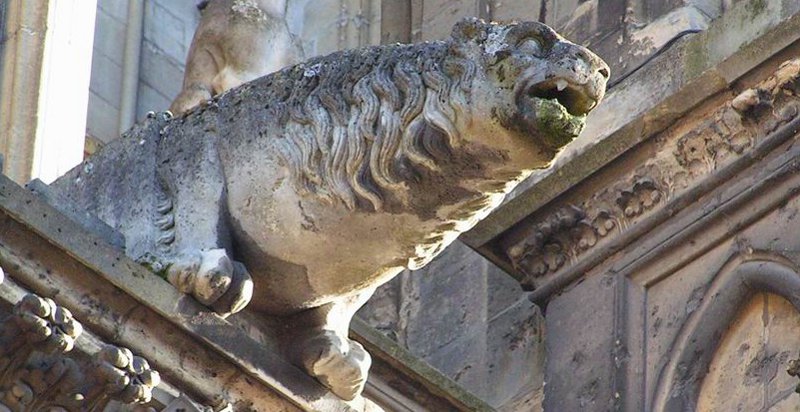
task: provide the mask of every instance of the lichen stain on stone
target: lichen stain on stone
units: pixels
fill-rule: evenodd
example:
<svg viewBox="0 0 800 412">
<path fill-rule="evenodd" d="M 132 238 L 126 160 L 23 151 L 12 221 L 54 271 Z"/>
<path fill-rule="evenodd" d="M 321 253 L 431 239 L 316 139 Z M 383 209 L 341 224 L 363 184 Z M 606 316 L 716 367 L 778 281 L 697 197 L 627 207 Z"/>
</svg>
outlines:
<svg viewBox="0 0 800 412">
<path fill-rule="evenodd" d="M 267 20 L 267 16 L 258 6 L 254 0 L 235 0 L 231 7 L 231 11 L 234 17 L 242 18 L 247 21 L 256 22 L 262 22 Z"/>
<path fill-rule="evenodd" d="M 494 31 L 489 34 L 486 42 L 485 49 L 486 53 L 494 55 L 499 51 L 507 49 L 509 46 L 505 40 L 505 33 L 499 33 Z"/>
<path fill-rule="evenodd" d="M 766 10 L 768 5 L 766 0 L 752 0 L 744 7 L 749 13 L 751 17 L 755 17 L 762 13 Z"/>
</svg>

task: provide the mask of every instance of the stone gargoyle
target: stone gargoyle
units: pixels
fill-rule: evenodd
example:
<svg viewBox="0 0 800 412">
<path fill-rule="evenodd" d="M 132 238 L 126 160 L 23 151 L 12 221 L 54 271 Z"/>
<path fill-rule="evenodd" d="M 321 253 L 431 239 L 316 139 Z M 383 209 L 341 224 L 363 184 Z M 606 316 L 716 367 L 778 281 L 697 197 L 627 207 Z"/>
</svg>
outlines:
<svg viewBox="0 0 800 412">
<path fill-rule="evenodd" d="M 409 45 L 396 44 L 335 53 L 302 63 L 242 85 L 175 119 L 145 121 L 51 185 L 57 193 L 118 229 L 126 237 L 126 253 L 158 271 L 177 287 L 223 315 L 238 311 L 249 302 L 250 310 L 283 320 L 287 326 L 281 336 L 286 356 L 345 400 L 355 398 L 364 386 L 371 358 L 358 343 L 347 339 L 350 318 L 378 287 L 406 268 L 419 269 L 496 207 L 513 187 L 536 169 L 546 168 L 560 149 L 579 135 L 587 113 L 602 99 L 610 70 L 603 61 L 585 48 L 569 42 L 541 23 L 495 24 L 472 19 L 457 24 L 448 40 Z"/>
</svg>

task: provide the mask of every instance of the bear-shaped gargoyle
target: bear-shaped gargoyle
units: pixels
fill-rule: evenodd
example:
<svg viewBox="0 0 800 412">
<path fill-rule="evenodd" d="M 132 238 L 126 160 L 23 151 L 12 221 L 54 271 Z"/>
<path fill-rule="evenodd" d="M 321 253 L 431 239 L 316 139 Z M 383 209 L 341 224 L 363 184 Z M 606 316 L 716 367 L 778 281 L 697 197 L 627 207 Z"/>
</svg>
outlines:
<svg viewBox="0 0 800 412">
<path fill-rule="evenodd" d="M 103 220 L 126 236 L 126 254 L 160 271 L 172 284 L 224 315 L 239 311 L 249 302 L 249 310 L 285 320 L 285 333 L 281 333 L 285 356 L 344 399 L 354 399 L 364 386 L 371 359 L 360 345 L 348 339 L 348 326 L 354 313 L 378 287 L 406 268 L 419 269 L 494 209 L 513 188 L 535 170 L 548 167 L 558 152 L 580 134 L 587 114 L 602 100 L 610 70 L 605 63 L 589 50 L 565 40 L 548 27 L 537 22 L 498 24 L 469 19 L 457 24 L 448 40 L 407 45 L 395 44 L 338 52 L 287 68 L 235 88 L 177 118 L 148 120 L 100 151 L 52 185 L 57 193 Z"/>
</svg>

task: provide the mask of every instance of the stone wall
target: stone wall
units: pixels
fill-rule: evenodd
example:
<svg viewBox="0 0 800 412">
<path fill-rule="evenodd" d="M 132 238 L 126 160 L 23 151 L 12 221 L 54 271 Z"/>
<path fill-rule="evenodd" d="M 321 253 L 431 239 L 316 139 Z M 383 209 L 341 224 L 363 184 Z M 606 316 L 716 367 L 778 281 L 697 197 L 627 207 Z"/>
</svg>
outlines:
<svg viewBox="0 0 800 412">
<path fill-rule="evenodd" d="M 139 97 L 137 107 L 137 118 L 141 119 L 149 111 L 165 110 L 181 89 L 185 62 L 194 32 L 201 16 L 196 6 L 197 1 L 189 0 L 176 1 L 172 0 L 147 0 L 145 4 L 144 31 L 140 67 L 140 76 Z"/>
<path fill-rule="evenodd" d="M 380 17 L 381 5 L 379 0 L 286 0 L 286 18 L 290 31 L 298 38 L 307 57 L 323 55 L 339 50 L 379 44 L 381 22 Z"/>
<path fill-rule="evenodd" d="M 87 134 L 102 142 L 106 142 L 116 138 L 119 133 L 119 124 L 123 65 L 123 57 L 128 15 L 127 2 L 115 0 L 99 0 L 96 17 L 96 24 L 93 50 L 89 100 L 89 108 L 87 122 Z"/>
<path fill-rule="evenodd" d="M 135 119 L 140 122 L 148 111 L 165 111 L 181 88 L 185 61 L 194 31 L 200 16 L 195 0 L 144 0 L 144 11 L 140 60 L 134 64 L 139 64 L 139 78 L 135 109 Z M 124 68 L 123 54 L 128 24 L 136 24 L 135 16 L 128 16 L 128 0 L 98 0 L 87 128 L 87 134 L 102 144 L 119 137 L 119 125 L 122 81 Z"/>
<path fill-rule="evenodd" d="M 380 289 L 358 314 L 366 321 L 495 407 L 500 407 L 516 400 L 518 395 L 536 396 L 537 389 L 541 389 L 541 370 L 543 363 L 543 326 L 538 309 L 523 294 L 517 282 L 500 269 L 458 241 L 425 268 L 415 272 L 407 271 Z"/>
</svg>

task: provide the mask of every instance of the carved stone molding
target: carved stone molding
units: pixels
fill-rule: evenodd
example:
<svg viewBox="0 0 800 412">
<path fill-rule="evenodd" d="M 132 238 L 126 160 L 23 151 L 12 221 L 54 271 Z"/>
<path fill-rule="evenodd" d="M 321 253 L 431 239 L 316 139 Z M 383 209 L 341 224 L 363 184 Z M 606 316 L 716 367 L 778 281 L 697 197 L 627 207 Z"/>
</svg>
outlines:
<svg viewBox="0 0 800 412">
<path fill-rule="evenodd" d="M 58 305 L 51 299 L 28 294 L 15 305 L 11 314 L 0 322 L 0 405 L 14 412 L 49 410 L 54 411 L 103 411 L 112 400 L 125 404 L 145 405 L 151 401 L 153 389 L 160 383 L 159 373 L 151 369 L 146 360 L 131 353 L 129 349 L 106 345 L 92 356 L 93 361 L 79 360 L 72 350 L 83 332 L 83 327 L 72 315 L 69 310 Z M 146 407 L 140 410 L 156 410 Z"/>
<path fill-rule="evenodd" d="M 501 239 L 499 245 L 509 263 L 522 277 L 521 282 L 526 289 L 532 290 L 541 285 L 544 278 L 568 267 L 604 240 L 630 230 L 635 225 L 716 173 L 749 153 L 763 141 L 767 135 L 798 116 L 800 105 L 800 59 L 784 62 L 771 77 L 754 87 L 743 92 L 700 120 L 684 119 L 653 139 L 657 147 L 654 154 L 615 183 L 605 187 L 580 201 L 563 206 L 557 206 L 548 214 L 527 220 Z"/>
</svg>

